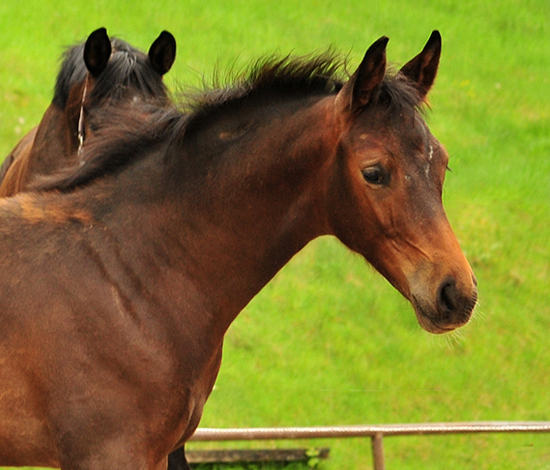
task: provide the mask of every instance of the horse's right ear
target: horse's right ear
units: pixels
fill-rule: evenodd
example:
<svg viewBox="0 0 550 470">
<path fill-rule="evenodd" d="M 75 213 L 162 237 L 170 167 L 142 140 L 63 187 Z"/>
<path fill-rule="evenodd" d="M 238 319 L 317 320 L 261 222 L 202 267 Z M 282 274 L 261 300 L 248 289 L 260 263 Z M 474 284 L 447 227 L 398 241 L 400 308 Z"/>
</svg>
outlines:
<svg viewBox="0 0 550 470">
<path fill-rule="evenodd" d="M 161 76 L 168 72 L 173 65 L 176 55 L 176 41 L 173 35 L 167 31 L 163 31 L 150 47 L 148 54 L 149 60 L 152 66 Z"/>
<path fill-rule="evenodd" d="M 111 43 L 105 28 L 99 28 L 90 34 L 85 44 L 84 51 L 84 61 L 89 72 L 95 77 L 101 74 L 105 69 L 111 55 L 112 50 Z"/>
<path fill-rule="evenodd" d="M 386 70 L 386 47 L 389 40 L 387 37 L 382 37 L 369 47 L 359 67 L 340 91 L 336 98 L 336 105 L 341 112 L 350 112 L 357 115 L 372 99 L 378 91 L 378 87 L 384 78 Z"/>
<path fill-rule="evenodd" d="M 415 87 L 419 92 L 422 99 L 425 97 L 433 84 L 437 73 L 441 54 L 442 40 L 439 31 L 435 30 L 432 33 L 422 52 L 416 56 L 401 68 L 399 74 L 407 78 Z"/>
</svg>

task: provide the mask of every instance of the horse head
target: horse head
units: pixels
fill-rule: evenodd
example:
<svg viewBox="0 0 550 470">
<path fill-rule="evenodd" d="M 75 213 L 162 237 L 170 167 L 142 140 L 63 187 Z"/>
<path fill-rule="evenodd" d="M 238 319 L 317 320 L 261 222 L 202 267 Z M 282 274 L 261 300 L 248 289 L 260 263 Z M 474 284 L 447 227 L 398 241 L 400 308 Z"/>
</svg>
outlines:
<svg viewBox="0 0 550 470">
<path fill-rule="evenodd" d="M 449 157 L 443 146 L 430 132 L 419 110 L 435 80 L 441 51 L 441 36 L 435 30 L 423 50 L 392 77 L 386 74 L 386 37 L 381 38 L 370 47 L 359 67 L 338 93 L 333 106 L 342 131 L 338 152 L 338 171 L 344 178 L 334 178 L 332 193 L 336 202 L 331 208 L 330 222 L 334 232 L 348 247 L 361 254 L 413 304 L 419 324 L 430 333 L 442 333 L 461 326 L 469 320 L 477 299 L 476 279 L 449 224 L 442 205 L 442 191 Z"/>
<path fill-rule="evenodd" d="M 87 72 L 84 78 L 70 90 L 66 106 L 68 118 L 74 143 L 80 151 L 86 137 L 101 124 L 96 121 L 104 119 L 106 109 L 109 105 L 142 100 L 167 102 L 167 92 L 163 82 L 163 77 L 170 69 L 175 59 L 176 51 L 176 41 L 170 32 L 163 31 L 150 47 L 147 55 L 118 39 L 110 39 L 105 28 L 100 28 L 90 34 L 83 47 L 82 56 Z"/>
</svg>

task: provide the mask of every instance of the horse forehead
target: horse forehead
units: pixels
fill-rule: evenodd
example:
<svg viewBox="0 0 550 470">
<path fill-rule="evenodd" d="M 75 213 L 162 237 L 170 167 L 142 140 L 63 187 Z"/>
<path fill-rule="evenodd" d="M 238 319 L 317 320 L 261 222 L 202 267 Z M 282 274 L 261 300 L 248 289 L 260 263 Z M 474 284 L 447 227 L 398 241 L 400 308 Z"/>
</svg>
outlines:
<svg viewBox="0 0 550 470">
<path fill-rule="evenodd" d="M 420 118 L 416 118 L 414 125 L 409 126 L 403 137 L 402 148 L 405 157 L 414 167 L 421 168 L 427 176 L 431 168 L 435 163 L 434 155 L 439 151 L 440 143 L 434 138 L 425 122 Z"/>
<path fill-rule="evenodd" d="M 404 119 L 395 118 L 391 119 L 383 119 L 369 123 L 371 125 L 360 126 L 354 130 L 352 138 L 357 140 L 361 147 L 366 147 L 372 149 L 376 149 L 394 157 L 394 158 L 415 164 L 422 160 L 427 148 L 432 144 L 432 158 L 434 153 L 432 142 L 433 138 L 428 128 L 422 119 L 416 116 L 412 116 Z"/>
<path fill-rule="evenodd" d="M 356 129 L 355 137 L 365 151 L 369 154 L 385 155 L 402 171 L 407 182 L 423 182 L 429 186 L 437 184 L 441 174 L 439 167 L 445 159 L 441 155 L 447 153 L 431 132 L 429 128 L 418 112 L 405 119 L 396 119 L 382 120 L 371 128 Z"/>
</svg>

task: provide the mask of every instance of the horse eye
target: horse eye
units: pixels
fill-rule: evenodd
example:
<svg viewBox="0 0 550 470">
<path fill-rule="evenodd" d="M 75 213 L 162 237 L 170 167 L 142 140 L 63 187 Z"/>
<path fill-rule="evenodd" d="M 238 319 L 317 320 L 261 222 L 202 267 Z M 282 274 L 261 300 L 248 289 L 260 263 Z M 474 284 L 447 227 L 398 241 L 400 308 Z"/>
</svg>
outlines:
<svg viewBox="0 0 550 470">
<path fill-rule="evenodd" d="M 376 165 L 362 170 L 363 177 L 368 183 L 376 185 L 382 185 L 387 183 L 388 178 L 384 170 L 380 166 Z"/>
</svg>

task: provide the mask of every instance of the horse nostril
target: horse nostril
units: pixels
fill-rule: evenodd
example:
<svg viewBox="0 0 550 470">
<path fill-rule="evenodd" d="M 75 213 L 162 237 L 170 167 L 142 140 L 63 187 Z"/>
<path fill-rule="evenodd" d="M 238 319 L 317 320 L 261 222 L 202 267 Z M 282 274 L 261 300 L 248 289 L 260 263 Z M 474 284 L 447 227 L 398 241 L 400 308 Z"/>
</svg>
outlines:
<svg viewBox="0 0 550 470">
<path fill-rule="evenodd" d="M 458 309 L 458 305 L 457 292 L 454 280 L 448 280 L 443 282 L 439 289 L 438 299 L 438 303 L 441 311 L 448 313 L 454 312 Z"/>
</svg>

